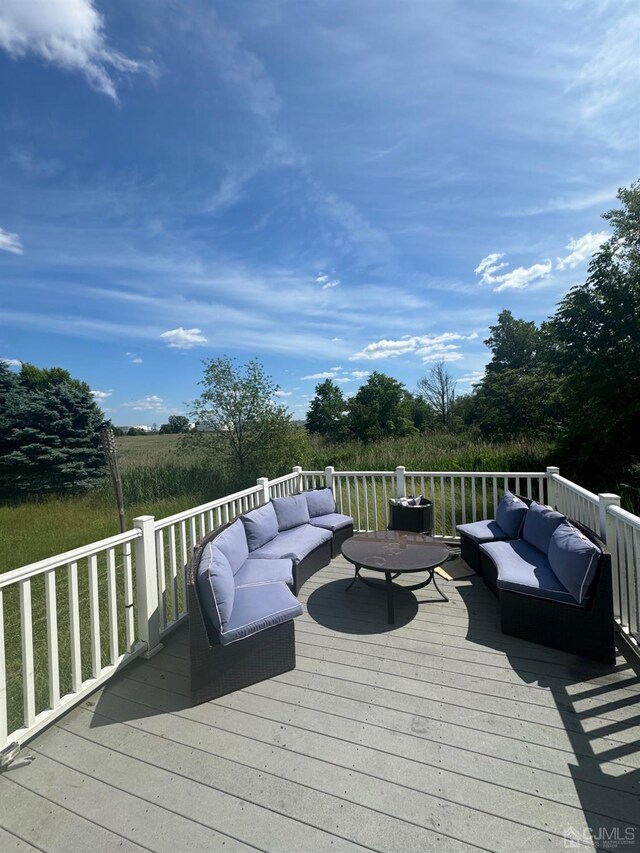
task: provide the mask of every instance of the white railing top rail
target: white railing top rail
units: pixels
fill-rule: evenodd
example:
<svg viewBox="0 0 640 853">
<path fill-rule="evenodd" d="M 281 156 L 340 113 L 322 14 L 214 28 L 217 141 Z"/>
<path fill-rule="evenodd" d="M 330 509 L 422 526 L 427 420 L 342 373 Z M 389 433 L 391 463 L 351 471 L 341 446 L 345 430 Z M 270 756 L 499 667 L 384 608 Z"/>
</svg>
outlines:
<svg viewBox="0 0 640 853">
<path fill-rule="evenodd" d="M 557 484 L 565 487 L 574 493 L 595 504 L 599 504 L 599 496 L 583 487 L 555 473 L 550 474 L 553 481 Z"/>
<path fill-rule="evenodd" d="M 409 477 L 413 476 L 456 477 L 494 477 L 498 478 L 547 477 L 547 471 L 536 472 L 526 471 L 528 472 L 508 471 L 499 472 L 491 471 L 417 471 L 405 470 L 405 476 Z"/>
<path fill-rule="evenodd" d="M 618 506 L 610 503 L 606 508 L 606 512 L 613 517 L 638 530 L 640 530 L 640 517 L 637 516 Z"/>
<path fill-rule="evenodd" d="M 155 529 L 158 530 L 189 519 L 196 515 L 201 514 L 249 496 L 263 492 L 262 486 L 258 485 L 246 489 L 223 497 L 161 519 L 155 521 Z"/>
<path fill-rule="evenodd" d="M 137 529 L 133 529 L 77 548 L 0 574 L 0 590 L 14 584 L 55 569 L 70 563 L 74 563 L 86 558 L 138 539 L 143 534 Z"/>
</svg>

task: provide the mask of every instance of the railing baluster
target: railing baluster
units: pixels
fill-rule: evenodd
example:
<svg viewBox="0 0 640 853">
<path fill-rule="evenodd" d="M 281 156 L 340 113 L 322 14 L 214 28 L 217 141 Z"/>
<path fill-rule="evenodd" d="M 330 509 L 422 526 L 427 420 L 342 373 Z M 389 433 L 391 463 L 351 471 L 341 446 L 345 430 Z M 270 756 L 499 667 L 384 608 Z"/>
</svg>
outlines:
<svg viewBox="0 0 640 853">
<path fill-rule="evenodd" d="M 21 631 L 23 690 L 24 714 L 24 725 L 28 728 L 34 724 L 35 718 L 35 682 L 33 638 L 31 581 L 28 579 L 20 582 L 19 586 Z"/>
<path fill-rule="evenodd" d="M 446 523 L 445 519 L 446 517 L 445 484 L 445 478 L 441 474 L 440 479 L 441 509 L 441 536 L 446 536 Z"/>
<path fill-rule="evenodd" d="M 372 474 L 371 479 L 372 496 L 373 504 L 374 523 L 373 527 L 374 531 L 379 529 L 378 514 L 377 489 L 376 477 Z"/>
<path fill-rule="evenodd" d="M 466 501 L 465 482 L 465 478 L 461 476 L 461 517 L 462 523 L 466 523 Z M 453 535 L 456 536 L 456 530 L 454 526 Z"/>
<path fill-rule="evenodd" d="M 7 741 L 8 725 L 7 691 L 6 674 L 6 655 L 5 650 L 4 617 L 3 592 L 4 590 L 0 589 L 0 749 L 2 749 Z"/>
<path fill-rule="evenodd" d="M 482 499 L 483 515 L 483 519 L 488 518 L 487 495 L 487 479 L 485 475 L 481 475 L 482 487 Z"/>
<path fill-rule="evenodd" d="M 358 477 L 354 476 L 355 499 L 356 509 L 356 525 L 358 530 L 362 529 L 361 523 L 360 500 L 358 482 Z"/>
<path fill-rule="evenodd" d="M 471 480 L 471 490 L 472 512 L 472 520 L 474 523 L 477 519 L 476 496 L 476 477 L 472 475 Z"/>
<path fill-rule="evenodd" d="M 369 515 L 368 493 L 367 480 L 364 475 L 362 478 L 362 486 L 364 494 L 364 505 L 366 525 L 366 531 L 371 530 Z"/>
<path fill-rule="evenodd" d="M 347 500 L 347 507 L 348 509 L 346 514 L 353 517 L 352 509 L 351 504 L 351 489 L 350 478 L 347 476 L 345 476 L 345 480 Z"/>
<path fill-rule="evenodd" d="M 170 573 L 170 592 L 171 614 L 171 619 L 176 619 L 179 613 L 178 598 L 177 572 L 176 549 L 176 538 L 175 525 L 169 526 L 169 551 Z M 211 529 L 213 529 L 213 522 L 211 518 Z"/>
<path fill-rule="evenodd" d="M 89 598 L 91 651 L 92 671 L 93 677 L 99 677 L 102 668 L 101 661 L 101 644 L 100 631 L 98 578 L 97 555 L 91 555 L 88 559 L 88 576 Z"/>
<path fill-rule="evenodd" d="M 131 651 L 135 642 L 134 598 L 133 593 L 133 581 L 131 547 L 131 543 L 125 543 L 123 547 L 123 568 L 124 590 L 125 620 L 125 638 L 127 651 Z"/>
<path fill-rule="evenodd" d="M 71 664 L 72 680 L 72 688 L 73 692 L 77 692 L 81 689 L 82 681 L 82 669 L 81 654 L 78 576 L 77 562 L 68 563 L 69 614 L 70 618 L 69 622 L 70 634 Z"/>
<path fill-rule="evenodd" d="M 450 479 L 451 507 L 451 522 L 452 528 L 451 535 L 455 537 L 456 527 L 456 502 L 455 481 L 453 475 Z"/>
<path fill-rule="evenodd" d="M 7 741 L 8 721 L 7 694 L 7 661 L 4 642 L 4 605 L 3 590 L 0 589 L 0 748 L 1 750 Z"/>
<path fill-rule="evenodd" d="M 56 583 L 55 569 L 46 573 L 44 578 L 45 586 L 45 603 L 47 639 L 49 687 L 49 708 L 56 709 L 60 703 L 60 677 L 59 664 Z"/>
<path fill-rule="evenodd" d="M 387 494 L 387 477 L 383 475 L 382 480 L 382 488 L 383 508 L 383 512 L 384 522 L 383 527 L 387 528 L 389 521 L 389 507 Z"/>
<path fill-rule="evenodd" d="M 109 636 L 109 659 L 111 665 L 115 665 L 119 655 L 118 628 L 117 597 L 115 555 L 115 549 L 112 548 L 107 551 L 107 592 L 108 614 Z"/>
<path fill-rule="evenodd" d="M 167 606 L 165 563 L 164 538 L 164 529 L 156 531 L 155 537 L 156 541 L 156 564 L 159 606 L 160 628 L 161 630 L 165 628 L 167 624 Z"/>
</svg>

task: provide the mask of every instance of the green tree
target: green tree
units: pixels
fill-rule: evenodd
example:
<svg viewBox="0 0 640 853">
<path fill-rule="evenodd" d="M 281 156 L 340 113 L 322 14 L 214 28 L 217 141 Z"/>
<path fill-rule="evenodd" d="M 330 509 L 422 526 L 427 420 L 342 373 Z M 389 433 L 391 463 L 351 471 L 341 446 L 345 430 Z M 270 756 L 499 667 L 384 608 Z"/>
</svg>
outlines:
<svg viewBox="0 0 640 853">
<path fill-rule="evenodd" d="M 179 434 L 188 432 L 190 428 L 190 423 L 187 417 L 180 415 L 170 415 L 167 423 L 161 425 L 159 431 L 160 434 Z"/>
<path fill-rule="evenodd" d="M 405 387 L 395 379 L 376 371 L 369 376 L 367 381 L 350 401 L 349 426 L 354 435 L 362 441 L 368 442 L 389 436 L 403 436 L 417 431 L 407 414 L 408 395 Z"/>
<path fill-rule="evenodd" d="M 452 428 L 452 422 L 456 383 L 448 371 L 444 361 L 438 361 L 427 375 L 418 381 L 418 392 L 424 401 L 432 410 L 440 427 L 444 430 Z"/>
<path fill-rule="evenodd" d="M 131 437 L 147 435 L 147 431 L 139 427 L 131 426 L 126 434 Z"/>
<path fill-rule="evenodd" d="M 492 350 L 493 356 L 486 369 L 487 373 L 491 373 L 509 369 L 516 370 L 526 370 L 535 367 L 540 347 L 540 332 L 535 323 L 514 318 L 511 312 L 506 309 L 500 312 L 496 325 L 489 327 L 491 335 L 483 342 Z"/>
<path fill-rule="evenodd" d="M 0 371 L 0 493 L 8 497 L 24 494 L 65 493 L 79 491 L 97 486 L 105 475 L 105 467 L 100 436 L 103 415 L 93 399 L 89 385 L 73 378 L 63 368 L 41 369 L 25 363 L 18 375 L 5 370 Z"/>
<path fill-rule="evenodd" d="M 639 458 L 638 439 L 640 432 L 640 254 L 640 182 L 627 189 L 621 189 L 617 195 L 623 207 L 604 215 L 614 228 L 612 236 L 592 258 L 586 283 L 573 288 L 563 299 L 550 323 L 550 332 L 555 344 L 554 356 L 563 378 L 562 387 L 565 415 L 562 436 L 562 445 L 566 455 L 574 461 L 576 475 L 586 476 L 595 487 L 609 487 L 614 477 L 618 482 L 637 466 Z"/>
<path fill-rule="evenodd" d="M 349 433 L 347 422 L 347 403 L 339 386 L 332 379 L 327 379 L 316 386 L 315 395 L 311 402 L 306 418 L 306 428 L 310 433 L 320 435 L 327 439 L 334 441 L 340 441 L 346 439 Z"/>
<path fill-rule="evenodd" d="M 212 454 L 216 462 L 235 481 L 243 485 L 257 476 L 276 476 L 290 469 L 294 460 L 301 461 L 307 449 L 305 430 L 292 423 L 292 418 L 284 406 L 276 403 L 273 398 L 278 387 L 266 373 L 258 360 L 251 360 L 241 368 L 229 357 L 205 360 L 204 379 L 199 383 L 203 388 L 202 395 L 192 403 L 192 418 L 197 424 L 197 429 L 185 435 L 183 440 L 204 447 Z"/>
</svg>

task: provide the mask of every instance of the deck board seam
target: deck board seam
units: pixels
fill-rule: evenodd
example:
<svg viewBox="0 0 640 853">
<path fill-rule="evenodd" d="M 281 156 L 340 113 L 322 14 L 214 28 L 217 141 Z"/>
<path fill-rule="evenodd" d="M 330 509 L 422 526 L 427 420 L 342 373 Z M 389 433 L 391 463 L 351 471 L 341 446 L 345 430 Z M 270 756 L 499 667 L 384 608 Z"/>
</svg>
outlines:
<svg viewBox="0 0 640 853">
<path fill-rule="evenodd" d="M 152 732 L 146 732 L 147 735 L 162 740 L 167 740 L 185 749 L 194 750 L 230 763 L 282 780 L 289 783 L 326 796 L 337 799 L 371 812 L 382 815 L 393 820 L 412 826 L 422 831 L 437 835 L 443 835 L 455 841 L 462 843 L 469 843 L 462 839 L 442 831 L 441 829 L 433 830 L 425 826 L 414 821 L 392 815 L 384 811 L 362 803 L 357 800 L 352 800 L 346 797 L 330 793 L 307 783 L 291 780 L 286 777 L 262 768 L 257 768 L 254 766 L 237 760 L 233 760 L 226 757 L 215 752 L 210 751 L 201 747 L 188 745 L 169 737 L 157 735 Z M 551 828 L 537 825 L 528 824 L 512 818 L 502 816 L 500 819 L 506 823 L 533 830 L 560 838 L 565 837 Z M 306 757 L 322 763 L 327 764 L 338 769 L 381 781 L 386 781 L 375 775 L 362 770 L 356 770 L 352 768 L 350 771 L 344 765 L 336 764 L 335 762 L 313 756 L 309 756 L 305 753 L 300 753 Z M 454 800 L 439 793 L 437 799 L 477 813 L 490 816 L 495 819 L 496 815 L 483 809 Z M 435 795 L 399 782 L 387 782 L 387 783 L 423 796 L 437 797 Z M 74 736 L 79 737 L 97 745 L 97 746 L 117 752 L 125 755 L 127 754 L 113 747 L 107 747 L 76 732 L 64 729 L 68 733 Z M 304 821 L 299 821 L 306 825 L 311 826 L 316 829 L 339 838 L 346 841 L 350 841 L 350 839 Z M 585 814 L 596 814 L 592 812 L 586 812 L 578 806 L 570 806 L 565 804 L 564 807 L 571 810 L 581 812 Z M 265 745 L 264 741 L 258 739 L 247 735 L 236 735 L 250 741 L 254 740 Z M 267 807 L 253 801 L 238 797 L 238 798 L 251 803 L 255 806 L 275 811 Z M 294 750 L 288 750 L 280 745 L 270 744 L 266 744 L 274 748 L 280 748 L 292 753 L 296 754 Z M 214 788 L 216 790 L 221 790 L 212 785 L 191 779 L 192 782 Z M 544 797 L 527 794 L 525 792 L 525 796 L 531 797 L 532 801 L 537 799 L 544 801 Z M 134 729 L 129 723 L 115 720 L 113 721 Z M 226 730 L 207 724 L 203 724 L 210 728 L 218 728 L 221 732 Z M 519 790 L 510 788 L 507 786 L 495 786 L 498 787 L 504 787 L 505 790 Z M 187 777 L 177 771 L 173 771 L 175 775 Z M 366 849 L 375 850 L 375 848 L 371 848 L 366 845 L 361 845 Z M 237 796 L 228 792 L 222 791 L 229 796 Z M 143 761 L 143 763 L 148 763 L 141 759 L 136 758 L 133 760 Z M 476 849 L 486 850 L 488 848 L 480 847 Z M 607 819 L 611 820 L 610 816 L 604 815 Z M 113 719 L 106 715 L 102 715 L 109 719 Z M 289 818 L 293 820 L 299 820 L 299 818 Z M 464 776 L 464 774 L 454 774 L 457 775 Z M 274 812 L 277 814 L 283 814 L 280 812 Z M 288 814 L 283 816 L 290 817 Z"/>
<path fill-rule="evenodd" d="M 16 779 L 10 779 L 9 781 L 23 789 L 56 807 L 68 812 L 81 820 L 98 828 L 107 833 L 123 840 L 151 853 L 156 853 L 153 849 L 146 846 L 134 840 L 91 819 L 69 807 L 29 788 Z M 31 747 L 32 751 L 42 755 L 37 748 Z"/>
</svg>

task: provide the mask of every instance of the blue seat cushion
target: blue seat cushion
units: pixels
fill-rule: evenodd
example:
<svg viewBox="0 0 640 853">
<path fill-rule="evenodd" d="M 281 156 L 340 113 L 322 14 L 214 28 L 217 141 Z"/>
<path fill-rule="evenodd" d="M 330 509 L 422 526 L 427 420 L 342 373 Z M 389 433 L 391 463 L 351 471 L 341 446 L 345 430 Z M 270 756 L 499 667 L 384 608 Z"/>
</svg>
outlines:
<svg viewBox="0 0 640 853">
<path fill-rule="evenodd" d="M 299 494 L 278 498 L 271 499 L 277 519 L 279 531 L 287 530 L 308 523 L 310 519 L 306 500 L 303 494 Z"/>
<path fill-rule="evenodd" d="M 306 524 L 299 527 L 279 533 L 277 537 L 249 554 L 251 559 L 258 557 L 267 559 L 278 558 L 289 558 L 296 564 L 322 543 L 329 541 L 332 537 L 331 531 L 319 527 L 315 527 L 310 524 Z"/>
<path fill-rule="evenodd" d="M 527 511 L 528 507 L 521 499 L 514 495 L 510 491 L 506 491 L 497 508 L 496 513 L 496 521 L 501 528 L 505 531 L 509 539 L 518 539 Z"/>
<path fill-rule="evenodd" d="M 323 515 L 312 517 L 310 521 L 311 525 L 326 529 L 333 532 L 353 524 L 353 517 L 333 512 Z"/>
<path fill-rule="evenodd" d="M 215 544 L 226 557 L 230 564 L 234 575 L 246 561 L 249 553 L 244 525 L 240 519 L 237 519 L 215 538 Z"/>
<path fill-rule="evenodd" d="M 197 584 L 200 603 L 203 610 L 209 618 L 215 629 L 219 632 L 223 631 L 228 623 L 234 608 L 235 598 L 235 586 L 234 577 L 230 563 L 224 553 L 216 545 L 214 540 L 207 544 L 203 550 L 198 568 Z"/>
<path fill-rule="evenodd" d="M 336 512 L 336 505 L 332 490 L 328 488 L 323 488 L 310 491 L 304 492 L 310 517 L 313 518 L 320 516 L 332 514 Z"/>
<path fill-rule="evenodd" d="M 248 549 L 251 553 L 276 537 L 278 533 L 278 520 L 272 502 L 268 503 L 240 517 L 245 528 Z"/>
<path fill-rule="evenodd" d="M 285 583 L 273 583 L 239 587 L 236 590 L 234 607 L 230 618 L 220 635 L 222 646 L 241 640 L 258 632 L 286 622 L 302 614 L 302 607 Z"/>
<path fill-rule="evenodd" d="M 565 516 L 534 501 L 530 506 L 526 514 L 522 531 L 522 538 L 547 556 L 551 537 L 559 524 L 566 520 Z"/>
<path fill-rule="evenodd" d="M 483 520 L 475 522 L 457 525 L 457 530 L 465 534 L 477 543 L 481 542 L 492 541 L 505 540 L 510 538 L 495 520 Z"/>
<path fill-rule="evenodd" d="M 491 557 L 497 569 L 497 585 L 499 590 L 521 593 L 550 600 L 576 605 L 576 600 L 565 588 L 553 572 L 546 555 L 524 540 L 514 540 L 480 544 L 480 550 Z"/>
<path fill-rule="evenodd" d="M 258 584 L 281 582 L 292 585 L 293 581 L 292 559 L 268 559 L 252 558 L 247 560 L 235 575 L 235 583 L 237 587 Z"/>
<path fill-rule="evenodd" d="M 551 538 L 548 555 L 550 566 L 563 585 L 579 603 L 583 602 L 597 570 L 601 553 L 599 548 L 570 523 L 565 521 L 558 525 Z"/>
</svg>

